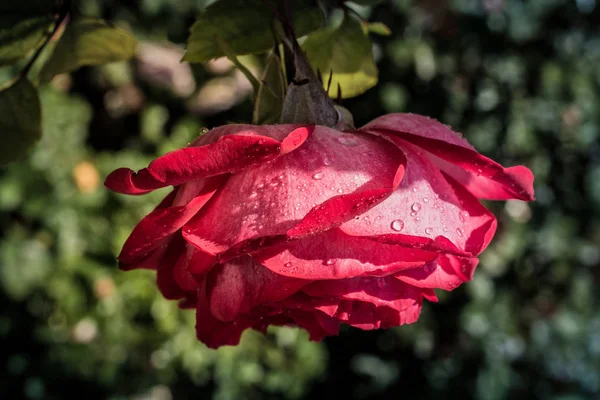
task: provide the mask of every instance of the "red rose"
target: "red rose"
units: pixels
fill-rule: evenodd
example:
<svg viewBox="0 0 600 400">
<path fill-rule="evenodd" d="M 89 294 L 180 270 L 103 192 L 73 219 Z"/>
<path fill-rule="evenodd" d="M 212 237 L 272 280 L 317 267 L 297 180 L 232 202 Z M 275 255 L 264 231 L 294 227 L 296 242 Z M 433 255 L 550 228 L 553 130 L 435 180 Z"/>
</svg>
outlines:
<svg viewBox="0 0 600 400">
<path fill-rule="evenodd" d="M 106 179 L 106 186 L 119 193 L 142 194 L 171 184 L 175 188 L 158 207 L 137 225 L 118 256 L 122 269 L 155 268 L 159 288 L 167 299 L 182 299 L 182 306 L 197 308 L 197 337 L 210 347 L 238 343 L 241 334 L 247 327 L 263 331 L 270 325 L 296 325 L 307 329 L 313 341 L 338 333 L 341 322 L 362 329 L 387 328 L 417 321 L 423 298 L 436 302 L 435 289 L 451 290 L 471 278 L 478 261 L 476 257 L 488 246 L 496 230 L 496 219 L 478 200 L 533 199 L 533 174 L 523 166 L 506 168 L 483 156 L 451 129 L 429 118 L 408 114 L 392 114 L 377 119 L 360 129 L 344 132 L 321 126 L 283 125 L 260 126 L 229 125 L 213 129 L 185 148 L 166 154 L 136 173 L 128 169 L 117 169 Z"/>
</svg>

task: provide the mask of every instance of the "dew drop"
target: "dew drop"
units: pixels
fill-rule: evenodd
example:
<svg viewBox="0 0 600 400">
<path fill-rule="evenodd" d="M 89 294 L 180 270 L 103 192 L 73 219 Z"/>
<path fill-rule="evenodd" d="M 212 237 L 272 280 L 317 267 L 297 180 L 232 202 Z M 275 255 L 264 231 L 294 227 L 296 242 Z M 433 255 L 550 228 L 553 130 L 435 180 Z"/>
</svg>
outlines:
<svg viewBox="0 0 600 400">
<path fill-rule="evenodd" d="M 252 192 L 249 196 L 249 198 L 252 198 L 250 199 L 257 197 L 257 193 L 256 192 Z"/>
<path fill-rule="evenodd" d="M 470 215 L 467 211 L 462 211 L 460 212 L 459 213 L 459 217 L 462 223 L 463 221 L 463 224 Z"/>
<path fill-rule="evenodd" d="M 324 175 L 322 172 L 317 172 L 319 173 L 315 173 L 312 177 L 316 180 L 320 180 L 323 179 Z"/>
<path fill-rule="evenodd" d="M 332 163 L 330 159 L 326 157 L 324 157 L 323 160 L 323 164 L 326 166 L 330 166 Z"/>
<path fill-rule="evenodd" d="M 391 229 L 398 232 L 402 231 L 404 227 L 404 223 L 402 220 L 398 219 L 391 222 Z"/>
<path fill-rule="evenodd" d="M 341 188 L 336 191 L 339 193 L 343 193 L 343 188 L 342 190 Z"/>
<path fill-rule="evenodd" d="M 417 215 L 416 212 L 412 212 L 411 211 L 410 216 L 415 217 Z"/>
<path fill-rule="evenodd" d="M 348 146 L 358 146 L 358 140 L 351 134 L 344 134 L 337 138 L 337 141 L 343 145 Z"/>
<path fill-rule="evenodd" d="M 284 264 L 284 267 L 288 268 L 292 266 L 292 263 L 290 262 L 288 262 Z"/>
<path fill-rule="evenodd" d="M 428 197 L 424 197 L 423 200 L 424 203 L 428 203 L 429 202 L 429 198 Z"/>
<path fill-rule="evenodd" d="M 457 227 L 456 232 L 459 237 L 463 237 L 463 232 L 459 227 L 458 229 Z"/>
<path fill-rule="evenodd" d="M 415 194 L 416 193 L 418 189 L 415 187 L 413 187 L 412 190 Z"/>
<path fill-rule="evenodd" d="M 418 212 L 420 211 L 422 207 L 420 203 L 413 203 L 411 207 L 411 210 L 414 212 Z"/>
<path fill-rule="evenodd" d="M 328 265 L 329 266 L 334 264 L 334 260 L 330 259 L 328 261 L 327 259 L 324 263 L 324 265 Z"/>
<path fill-rule="evenodd" d="M 482 172 L 482 170 L 478 168 L 476 171 L 476 175 L 479 176 L 481 176 Z"/>
<path fill-rule="evenodd" d="M 425 229 L 425 233 L 428 235 L 431 235 L 433 231 L 433 229 L 429 227 Z"/>
</svg>

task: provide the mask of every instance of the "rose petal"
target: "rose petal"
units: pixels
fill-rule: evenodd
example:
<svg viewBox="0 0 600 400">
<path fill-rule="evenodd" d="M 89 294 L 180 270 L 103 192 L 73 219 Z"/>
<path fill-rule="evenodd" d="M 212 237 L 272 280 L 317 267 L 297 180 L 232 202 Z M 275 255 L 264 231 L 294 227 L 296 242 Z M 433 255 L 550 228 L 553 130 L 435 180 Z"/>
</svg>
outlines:
<svg viewBox="0 0 600 400">
<path fill-rule="evenodd" d="M 198 287 L 198 283 L 196 279 L 192 274 L 190 270 L 190 266 L 194 261 L 194 256 L 197 251 L 195 248 L 187 243 L 185 245 L 181 252 L 180 256 L 175 265 L 173 271 L 173 276 L 175 281 L 183 291 L 188 292 L 195 291 Z"/>
<path fill-rule="evenodd" d="M 171 185 L 176 186 L 189 181 L 227 173 L 238 172 L 257 164 L 267 162 L 296 149 L 309 137 L 314 127 L 299 127 L 295 125 L 281 125 L 272 130 L 278 132 L 283 129 L 288 129 L 289 134 L 281 141 L 255 133 L 269 133 L 269 129 L 264 127 L 241 126 L 235 128 L 229 128 L 226 135 L 219 137 L 215 142 L 200 146 L 188 147 L 171 152 L 151 162 L 149 166 L 136 173 L 131 170 L 122 168 L 115 171 L 107 177 L 105 184 L 109 189 L 126 194 L 142 194 L 158 188 Z"/>
<path fill-rule="evenodd" d="M 192 182 L 179 188 L 177 193 L 173 199 L 173 207 L 158 208 L 142 219 L 134 229 L 125 243 L 118 258 L 124 266 L 132 265 L 152 252 L 163 240 L 177 231 L 199 211 L 215 193 L 224 181 L 224 177 L 216 177 L 200 181 Z"/>
<path fill-rule="evenodd" d="M 385 198 L 401 178 L 404 159 L 402 152 L 384 140 L 363 134 L 348 135 L 325 127 L 316 127 L 315 132 L 299 149 L 266 165 L 261 165 L 233 175 L 224 187 L 204 209 L 183 228 L 184 237 L 195 246 L 209 254 L 217 255 L 251 239 L 281 235 L 300 223 L 299 232 L 303 234 L 320 231 L 320 225 L 326 229 L 334 226 L 380 202 L 375 193 Z M 324 202 L 321 212 L 315 210 Z"/>
<path fill-rule="evenodd" d="M 488 244 L 495 231 L 496 223 L 495 217 L 469 192 L 455 181 L 442 173 L 427 157 L 423 157 L 421 150 L 405 141 L 401 146 L 407 160 L 406 172 L 398 188 L 384 201 L 368 211 L 359 219 L 353 219 L 340 226 L 341 230 L 350 235 L 357 236 L 368 236 L 375 240 L 402 245 L 409 247 L 420 247 L 429 245 L 428 250 L 446 252 L 466 256 L 479 254 Z M 403 235 L 414 238 L 424 238 L 407 241 Z M 458 248 L 459 252 L 451 251 Z"/>
<path fill-rule="evenodd" d="M 477 258 L 472 258 L 458 257 L 451 255 L 441 254 L 434 260 L 430 261 L 423 266 L 400 272 L 394 275 L 395 278 L 411 285 L 421 288 L 437 288 L 450 291 L 461 285 L 463 283 L 471 280 L 479 261 Z"/>
<path fill-rule="evenodd" d="M 376 119 L 360 129 L 371 133 L 405 140 L 421 148 L 434 155 L 433 159 L 437 165 L 466 187 L 478 198 L 494 200 L 518 199 L 529 201 L 534 200 L 533 187 L 533 175 L 530 170 L 522 166 L 506 168 L 492 160 L 480 154 L 464 139 L 448 127 L 431 118 L 413 114 L 391 114 Z"/>
<path fill-rule="evenodd" d="M 347 300 L 354 300 L 363 301 L 377 305 L 388 305 L 392 302 L 399 300 L 406 301 L 406 306 L 410 305 L 421 295 L 420 290 L 415 287 L 399 281 L 393 276 L 390 275 L 382 277 L 362 277 L 334 280 L 323 280 L 313 282 L 303 287 L 301 291 L 312 297 L 332 296 Z"/>
<path fill-rule="evenodd" d="M 281 243 L 257 251 L 253 258 L 277 274 L 304 279 L 341 279 L 351 277 L 367 275 L 384 276 L 404 269 L 422 265 L 427 261 L 434 259 L 438 254 L 417 249 L 408 249 L 392 245 L 381 244 L 367 238 L 351 236 L 335 228 L 320 235 Z"/>
<path fill-rule="evenodd" d="M 225 345 L 236 345 L 239 343 L 242 333 L 253 325 L 255 321 L 246 316 L 241 317 L 231 322 L 223 322 L 214 317 L 210 310 L 206 292 L 205 283 L 198 291 L 198 298 L 196 312 L 196 334 L 198 339 L 208 347 L 213 349 Z"/>
<path fill-rule="evenodd" d="M 419 319 L 422 303 L 422 299 L 411 302 L 409 306 L 400 310 L 387 306 L 378 306 L 368 303 L 353 301 L 342 301 L 336 318 L 340 321 L 346 324 L 364 330 L 385 329 L 415 322 Z"/>
<path fill-rule="evenodd" d="M 336 196 L 313 208 L 309 212 L 299 223 L 287 232 L 288 237 L 299 238 L 317 234 L 338 226 L 351 219 L 367 211 L 391 195 L 393 191 L 397 188 L 404 175 L 405 169 L 405 161 L 398 169 L 389 187 L 385 188 L 363 191 L 346 195 Z"/>
<path fill-rule="evenodd" d="M 208 299 L 211 312 L 215 318 L 225 322 L 232 321 L 240 315 L 249 312 L 254 308 L 262 304 L 275 302 L 283 299 L 293 294 L 310 281 L 292 278 L 276 274 L 256 262 L 250 257 L 246 256 L 214 267 L 208 275 L 207 286 Z"/>
<path fill-rule="evenodd" d="M 157 268 L 157 274 L 156 278 L 158 287 L 163 296 L 167 299 L 180 299 L 185 297 L 185 293 L 176 281 L 174 272 L 175 266 L 185 249 L 185 242 L 179 237 L 173 237 L 170 241 L 165 254 Z"/>
</svg>

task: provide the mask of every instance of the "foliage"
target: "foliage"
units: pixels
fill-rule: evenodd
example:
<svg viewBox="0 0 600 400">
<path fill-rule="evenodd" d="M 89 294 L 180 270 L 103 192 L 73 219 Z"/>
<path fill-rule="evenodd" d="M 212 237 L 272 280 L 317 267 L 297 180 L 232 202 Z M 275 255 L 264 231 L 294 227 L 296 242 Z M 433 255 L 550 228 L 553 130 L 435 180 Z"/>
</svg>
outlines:
<svg viewBox="0 0 600 400">
<path fill-rule="evenodd" d="M 184 46 L 196 14 L 205 6 L 204 2 L 159 0 L 129 2 L 81 0 L 76 9 L 89 18 L 104 18 L 110 27 L 125 27 L 139 39 L 135 61 L 88 67 L 55 76 L 51 83 L 38 86 L 41 113 L 0 109 L 4 154 L 9 145 L 5 126 L 26 127 L 12 137 L 27 139 L 13 146 L 27 147 L 36 132 L 43 137 L 27 156 L 0 171 L 0 319 L 1 355 L 0 391 L 15 399 L 69 398 L 71 392 L 91 398 L 204 398 L 229 399 L 337 397 L 387 399 L 404 395 L 416 398 L 533 399 L 588 399 L 600 395 L 600 316 L 597 290 L 600 255 L 600 155 L 599 77 L 600 38 L 595 28 L 600 21 L 599 6 L 593 1 L 551 0 L 524 2 L 518 0 L 433 2 L 425 0 L 362 1 L 350 4 L 346 18 L 361 18 L 388 26 L 391 36 L 370 36 L 380 84 L 342 104 L 353 112 L 358 125 L 386 112 L 409 111 L 433 116 L 463 132 L 479 150 L 506 165 L 521 163 L 534 169 L 537 201 L 529 205 L 517 202 L 491 206 L 500 220 L 499 235 L 483 256 L 474 281 L 450 293 L 439 292 L 440 304 L 427 305 L 418 324 L 385 331 L 364 332 L 350 329 L 322 344 L 308 342 L 305 333 L 292 329 L 273 329 L 267 337 L 247 332 L 239 347 L 210 352 L 194 339 L 193 315 L 160 298 L 147 270 L 122 274 L 116 267 L 115 256 L 134 224 L 156 204 L 164 192 L 134 198 L 109 194 L 100 184 L 109 171 L 121 165 L 144 167 L 153 157 L 191 142 L 201 127 L 251 119 L 250 86 L 222 60 L 196 65 L 179 64 L 181 49 L 146 45 L 168 40 Z M 15 80 L 46 39 L 25 28 L 16 64 L 0 68 L 0 105 L 27 80 Z M 34 7 L 38 14 L 59 15 L 63 1 L 23 0 L 10 9 L 0 2 L 0 15 L 20 15 Z M 62 38 L 43 51 L 27 75 L 33 83 Z M 267 57 L 252 55 L 238 58 L 258 77 Z M 5 42 L 3 19 L 0 24 L 0 56 Z M 343 17 L 335 13 L 327 14 L 333 27 Z M 40 130 L 33 129 L 38 115 L 42 115 Z M 25 124 L 10 121 L 27 117 Z M 155 64 L 151 55 L 161 55 Z"/>
</svg>

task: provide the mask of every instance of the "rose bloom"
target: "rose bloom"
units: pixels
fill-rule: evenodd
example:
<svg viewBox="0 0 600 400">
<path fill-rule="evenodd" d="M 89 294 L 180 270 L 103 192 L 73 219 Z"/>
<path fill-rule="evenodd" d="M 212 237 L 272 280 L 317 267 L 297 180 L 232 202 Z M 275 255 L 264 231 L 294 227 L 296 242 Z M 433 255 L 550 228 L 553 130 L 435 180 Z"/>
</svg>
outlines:
<svg viewBox="0 0 600 400">
<path fill-rule="evenodd" d="M 378 118 L 359 129 L 344 132 L 323 126 L 305 125 L 225 125 L 209 131 L 187 147 L 165 154 L 137 173 L 123 167 L 108 175 L 105 186 L 119 193 L 138 195 L 171 185 L 175 189 L 135 227 L 118 257 L 122 269 L 156 269 L 158 288 L 167 299 L 180 299 L 183 308 L 196 308 L 198 339 L 210 347 L 237 344 L 244 329 L 251 328 L 264 332 L 269 325 L 294 325 L 306 329 L 313 341 L 337 334 L 342 323 L 365 330 L 393 327 L 418 321 L 423 299 L 437 301 L 434 289 L 451 290 L 471 279 L 481 253 L 492 240 L 498 221 L 478 200 L 533 199 L 533 174 L 523 166 L 506 168 L 478 153 L 462 136 L 434 120 L 413 114 L 392 114 Z"/>
</svg>

